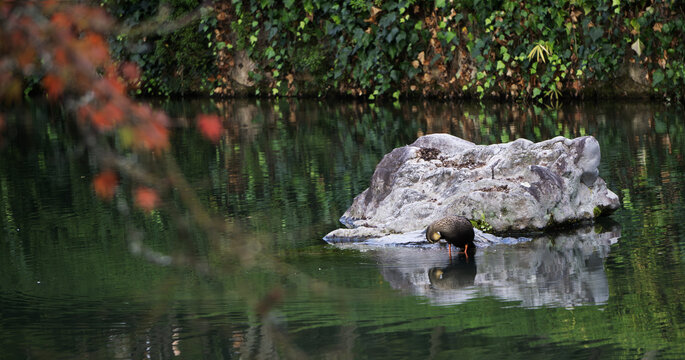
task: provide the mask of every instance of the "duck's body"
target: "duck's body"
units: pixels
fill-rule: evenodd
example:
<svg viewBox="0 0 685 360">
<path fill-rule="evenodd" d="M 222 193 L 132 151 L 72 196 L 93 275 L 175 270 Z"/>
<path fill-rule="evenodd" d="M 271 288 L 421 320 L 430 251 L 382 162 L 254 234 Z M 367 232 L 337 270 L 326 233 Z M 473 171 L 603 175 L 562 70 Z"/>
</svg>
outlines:
<svg viewBox="0 0 685 360">
<path fill-rule="evenodd" d="M 475 251 L 474 236 L 474 231 L 471 222 L 466 218 L 462 216 L 448 216 L 434 222 L 427 227 L 426 232 L 426 237 L 429 242 L 433 243 L 437 242 L 441 239 L 444 239 L 447 243 L 463 249 L 465 253 L 470 249 Z"/>
</svg>

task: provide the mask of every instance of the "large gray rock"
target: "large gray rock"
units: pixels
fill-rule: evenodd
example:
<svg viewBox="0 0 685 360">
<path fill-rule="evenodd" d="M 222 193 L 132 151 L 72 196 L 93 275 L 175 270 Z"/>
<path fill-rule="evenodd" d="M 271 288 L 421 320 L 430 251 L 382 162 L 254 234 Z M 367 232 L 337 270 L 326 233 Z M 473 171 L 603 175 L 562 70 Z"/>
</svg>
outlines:
<svg viewBox="0 0 685 360">
<path fill-rule="evenodd" d="M 506 144 L 480 145 L 446 134 L 432 134 L 417 139 L 413 144 L 395 149 L 384 157 L 375 170 L 369 187 L 356 197 L 340 221 L 349 228 L 335 230 L 326 236 L 327 241 L 338 239 L 362 239 L 409 232 L 425 228 L 430 223 L 447 215 L 462 215 L 473 220 L 484 220 L 497 233 L 518 233 L 533 232 L 560 225 L 591 221 L 598 216 L 612 212 L 620 206 L 618 196 L 606 188 L 605 182 L 599 177 L 600 149 L 597 140 L 591 136 L 568 139 L 560 136 L 537 144 L 523 138 Z"/>
</svg>

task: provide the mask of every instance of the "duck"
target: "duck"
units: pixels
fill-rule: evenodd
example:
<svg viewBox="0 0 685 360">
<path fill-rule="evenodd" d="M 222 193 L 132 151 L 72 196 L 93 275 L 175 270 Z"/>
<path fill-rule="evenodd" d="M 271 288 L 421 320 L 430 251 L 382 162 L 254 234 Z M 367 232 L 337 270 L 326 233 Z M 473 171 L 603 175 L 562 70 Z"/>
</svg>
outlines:
<svg viewBox="0 0 685 360">
<path fill-rule="evenodd" d="M 476 247 L 474 243 L 474 231 L 471 223 L 466 217 L 460 216 L 447 216 L 435 221 L 427 227 L 425 235 L 427 240 L 431 243 L 435 243 L 443 238 L 448 244 L 449 254 L 451 258 L 451 246 L 453 245 L 463 249 L 464 254 L 468 256 L 469 248 L 474 252 Z"/>
</svg>

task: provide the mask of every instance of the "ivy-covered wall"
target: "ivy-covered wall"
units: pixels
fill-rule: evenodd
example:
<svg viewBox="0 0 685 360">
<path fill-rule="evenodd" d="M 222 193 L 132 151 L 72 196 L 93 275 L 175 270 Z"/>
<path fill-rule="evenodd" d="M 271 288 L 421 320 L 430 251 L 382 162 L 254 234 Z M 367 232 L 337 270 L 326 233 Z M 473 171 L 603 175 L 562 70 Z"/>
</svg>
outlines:
<svg viewBox="0 0 685 360">
<path fill-rule="evenodd" d="M 219 94 L 249 93 L 275 95 L 309 95 L 342 94 L 375 98 L 379 96 L 394 97 L 417 95 L 447 97 L 495 97 L 505 99 L 553 100 L 562 97 L 616 96 L 651 96 L 673 100 L 684 97 L 685 83 L 685 3 L 672 1 L 581 0 L 563 1 L 508 0 L 426 1 L 353 0 L 349 1 L 275 0 L 217 1 L 218 34 L 220 81 Z"/>
<path fill-rule="evenodd" d="M 370 99 L 412 96 L 495 98 L 514 100 L 554 101 L 559 98 L 622 97 L 652 97 L 670 101 L 683 100 L 685 87 L 685 2 L 658 0 L 562 0 L 548 1 L 526 0 L 403 1 L 387 0 L 281 0 L 102 0 L 103 5 L 123 23 L 121 34 L 113 42 L 115 56 L 137 62 L 144 69 L 141 93 L 166 95 L 201 93 L 223 96 L 246 95 L 271 96 L 358 96 Z"/>
</svg>

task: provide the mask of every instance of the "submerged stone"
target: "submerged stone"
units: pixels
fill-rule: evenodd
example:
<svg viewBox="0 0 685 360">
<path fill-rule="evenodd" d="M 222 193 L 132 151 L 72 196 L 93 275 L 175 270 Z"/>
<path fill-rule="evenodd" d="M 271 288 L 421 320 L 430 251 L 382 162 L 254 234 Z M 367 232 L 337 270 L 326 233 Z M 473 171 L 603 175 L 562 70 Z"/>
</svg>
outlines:
<svg viewBox="0 0 685 360">
<path fill-rule="evenodd" d="M 368 188 L 357 196 L 340 220 L 347 228 L 334 230 L 325 237 L 326 241 L 340 241 L 344 239 L 365 239 L 420 230 L 436 220 L 448 215 L 460 215 L 487 225 L 495 234 L 539 232 L 548 228 L 582 222 L 592 222 L 596 216 L 609 214 L 620 206 L 619 197 L 608 189 L 603 179 L 599 177 L 600 147 L 595 137 L 587 136 L 571 139 L 558 137 L 537 143 L 522 138 L 506 144 L 478 145 L 448 134 L 433 134 L 421 137 L 410 145 L 398 148 L 385 155 L 376 168 Z"/>
</svg>

